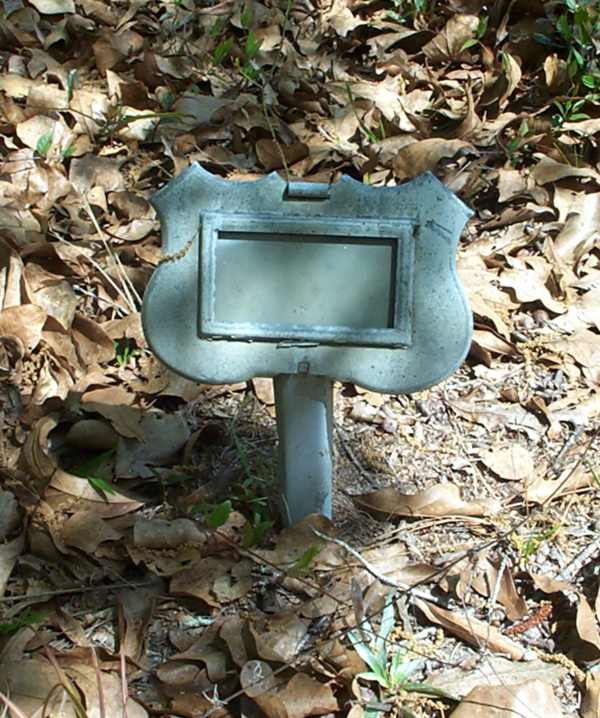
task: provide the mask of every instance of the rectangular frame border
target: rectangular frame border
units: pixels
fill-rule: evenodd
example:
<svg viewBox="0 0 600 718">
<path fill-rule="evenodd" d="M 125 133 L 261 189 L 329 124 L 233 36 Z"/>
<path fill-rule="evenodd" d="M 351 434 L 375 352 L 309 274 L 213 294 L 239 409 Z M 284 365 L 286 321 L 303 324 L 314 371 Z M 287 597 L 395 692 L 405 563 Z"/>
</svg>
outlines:
<svg viewBox="0 0 600 718">
<path fill-rule="evenodd" d="M 257 214 L 205 212 L 200 217 L 201 225 L 198 330 L 199 336 L 204 338 L 289 343 L 387 347 L 394 348 L 411 346 L 414 296 L 413 279 L 415 221 L 410 219 L 383 220 L 367 218 L 309 217 L 283 217 L 270 213 Z M 215 320 L 215 288 L 216 249 L 219 231 L 310 236 L 323 236 L 340 240 L 364 237 L 396 240 L 396 277 L 394 315 L 394 328 L 378 328 L 360 329 L 339 325 L 334 326 L 282 324 L 269 324 L 250 322 L 224 322 Z"/>
</svg>

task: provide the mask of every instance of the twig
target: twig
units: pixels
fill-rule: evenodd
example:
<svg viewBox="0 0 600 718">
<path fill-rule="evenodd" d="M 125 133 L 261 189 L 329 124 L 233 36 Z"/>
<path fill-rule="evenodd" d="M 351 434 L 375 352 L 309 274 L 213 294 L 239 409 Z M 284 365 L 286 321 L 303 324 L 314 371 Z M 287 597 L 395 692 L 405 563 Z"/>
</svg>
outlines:
<svg viewBox="0 0 600 718">
<path fill-rule="evenodd" d="M 117 293 L 117 295 L 121 295 L 122 291 L 110 276 L 102 267 L 102 266 L 91 257 L 82 254 L 81 256 L 100 272 L 100 274 L 104 277 Z M 72 247 L 77 248 L 76 245 L 68 241 L 58 234 L 54 233 L 58 240 Z M 132 311 L 136 311 L 135 306 L 133 310 L 125 310 L 126 314 Z M 99 298 L 97 299 L 100 301 L 106 301 Z"/>
<path fill-rule="evenodd" d="M 336 424 L 334 427 L 336 433 L 344 450 L 351 462 L 355 467 L 359 473 L 362 478 L 369 478 L 369 473 L 362 466 L 350 447 L 342 429 Z"/>
<path fill-rule="evenodd" d="M 0 603 L 11 603 L 21 601 L 29 601 L 35 599 L 42 599 L 60 595 L 84 593 L 94 591 L 108 591 L 123 588 L 128 588 L 147 587 L 155 584 L 152 582 L 140 582 L 136 583 L 124 582 L 103 586 L 95 586 L 66 588 L 32 594 L 24 594 L 17 596 L 8 596 L 0 597 Z"/>
<path fill-rule="evenodd" d="M 136 312 L 138 306 L 141 306 L 142 301 L 125 270 L 117 253 L 112 251 L 105 234 L 100 226 L 87 198 L 80 194 L 81 201 L 86 212 L 103 244 L 108 256 L 112 258 L 115 262 L 122 284 L 121 290 L 132 312 Z"/>
<path fill-rule="evenodd" d="M 99 297 L 98 295 L 91 291 L 85 289 L 80 286 L 81 285 L 77 285 L 73 288 L 76 292 L 90 297 L 94 299 L 100 303 L 104 303 L 114 308 L 121 314 L 125 316 L 129 315 L 129 311 L 121 305 L 109 299 Z"/>
<path fill-rule="evenodd" d="M 578 425 L 568 438 L 567 440 L 554 459 L 553 463 L 552 470 L 555 475 L 559 474 L 566 454 L 578 440 L 585 427 L 583 423 Z"/>
<path fill-rule="evenodd" d="M 406 593 L 408 592 L 417 597 L 439 605 L 447 607 L 447 603 L 434 596 L 429 592 L 416 589 L 407 584 L 393 581 L 376 570 L 358 551 L 342 540 L 327 535 L 319 531 L 311 526 L 311 531 L 317 536 L 322 539 L 336 544 L 341 547 L 359 561 L 359 562 L 367 571 L 370 574 L 384 585 Z"/>
<path fill-rule="evenodd" d="M 596 557 L 600 552 L 600 533 L 599 535 L 574 558 L 559 572 L 558 577 L 567 580 L 572 580 L 589 560 Z"/>
</svg>

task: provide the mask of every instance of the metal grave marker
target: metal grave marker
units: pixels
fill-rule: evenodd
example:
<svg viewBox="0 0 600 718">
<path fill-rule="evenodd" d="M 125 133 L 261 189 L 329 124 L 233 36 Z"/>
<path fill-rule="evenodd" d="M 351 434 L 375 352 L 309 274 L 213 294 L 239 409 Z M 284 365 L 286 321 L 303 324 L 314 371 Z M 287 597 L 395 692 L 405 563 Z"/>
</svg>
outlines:
<svg viewBox="0 0 600 718">
<path fill-rule="evenodd" d="M 151 198 L 161 220 L 164 258 L 155 271 L 144 296 L 143 322 L 146 339 L 156 355 L 175 372 L 198 382 L 223 385 L 259 377 L 274 377 L 279 447 L 279 471 L 284 523 L 292 524 L 314 511 L 331 517 L 333 459 L 332 436 L 333 380 L 348 381 L 382 393 L 411 393 L 439 382 L 459 367 L 468 352 L 472 331 L 472 316 L 455 270 L 455 253 L 460 232 L 472 212 L 429 172 L 397 188 L 373 188 L 347 177 L 332 185 L 284 181 L 276 172 L 253 182 L 230 182 L 215 176 L 195 163 Z"/>
</svg>

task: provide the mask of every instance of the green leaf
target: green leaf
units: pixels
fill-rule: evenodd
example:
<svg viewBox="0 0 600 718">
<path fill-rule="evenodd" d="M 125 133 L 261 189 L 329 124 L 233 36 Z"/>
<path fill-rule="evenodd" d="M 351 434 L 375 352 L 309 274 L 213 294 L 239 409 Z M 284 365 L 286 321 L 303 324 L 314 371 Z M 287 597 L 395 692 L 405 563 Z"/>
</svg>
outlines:
<svg viewBox="0 0 600 718">
<path fill-rule="evenodd" d="M 476 36 L 479 40 L 484 37 L 486 33 L 488 28 L 489 18 L 486 14 L 479 19 L 478 26 L 476 30 Z"/>
<path fill-rule="evenodd" d="M 461 51 L 470 48 L 479 44 L 479 39 L 475 38 L 468 38 L 463 44 L 461 48 Z"/>
<path fill-rule="evenodd" d="M 380 684 L 384 688 L 388 689 L 391 687 L 386 677 L 381 675 L 380 673 L 372 672 L 365 672 L 357 674 L 357 678 L 363 678 L 364 680 L 375 681 Z"/>
<path fill-rule="evenodd" d="M 225 28 L 225 23 L 226 25 L 225 19 L 221 17 L 217 17 L 211 26 L 209 27 L 208 32 L 211 37 L 216 37 L 220 36 L 223 32 Z"/>
<path fill-rule="evenodd" d="M 295 576 L 304 574 L 306 572 L 321 549 L 321 546 L 315 544 L 310 546 L 294 563 L 288 573 Z"/>
<path fill-rule="evenodd" d="M 387 683 L 387 678 L 386 667 L 373 652 L 354 631 L 350 631 L 348 635 L 355 650 L 372 671 L 378 675 L 383 681 Z"/>
<path fill-rule="evenodd" d="M 395 615 L 394 600 L 395 592 L 391 591 L 387 596 L 382 615 L 379 630 L 373 643 L 373 647 L 377 654 L 379 662 L 385 666 L 387 661 L 388 649 L 387 639 L 394 627 L 395 623 Z"/>
<path fill-rule="evenodd" d="M 599 84 L 598 80 L 594 75 L 586 74 L 581 77 L 581 81 L 583 85 L 593 90 Z"/>
<path fill-rule="evenodd" d="M 575 113 L 571 115 L 570 115 L 568 119 L 569 121 L 574 122 L 590 119 L 590 115 L 589 115 L 585 113 Z"/>
<path fill-rule="evenodd" d="M 100 493 L 111 494 L 116 494 L 115 490 L 112 485 L 103 479 L 96 477 L 90 476 L 86 477 L 90 484 L 96 491 Z"/>
<path fill-rule="evenodd" d="M 26 611 L 9 622 L 5 623 L 0 623 L 0 635 L 5 635 L 13 633 L 22 628 L 33 625 L 33 624 L 42 622 L 46 617 L 46 615 L 28 610 Z"/>
<path fill-rule="evenodd" d="M 585 61 L 583 56 L 575 47 L 571 47 L 570 51 L 575 59 L 575 60 L 580 67 L 584 65 Z"/>
<path fill-rule="evenodd" d="M 253 23 L 253 10 L 252 6 L 245 6 L 243 11 L 240 16 L 240 22 L 242 26 L 246 30 L 250 28 Z"/>
<path fill-rule="evenodd" d="M 69 104 L 71 101 L 74 93 L 76 77 L 77 77 L 77 70 L 73 69 L 69 71 L 67 78 L 67 103 Z"/>
<path fill-rule="evenodd" d="M 403 689 L 410 692 L 416 692 L 427 695 L 435 696 L 451 700 L 456 700 L 456 697 L 444 691 L 426 683 L 413 682 L 403 683 Z"/>
<path fill-rule="evenodd" d="M 213 52 L 213 63 L 216 65 L 220 65 L 227 57 L 230 53 L 233 47 L 234 39 L 231 35 L 220 42 L 217 46 Z"/>
<path fill-rule="evenodd" d="M 247 58 L 251 60 L 255 57 L 263 41 L 258 39 L 253 31 L 250 31 L 247 36 L 245 46 L 245 53 Z"/>
<path fill-rule="evenodd" d="M 87 478 L 97 472 L 100 467 L 112 456 L 116 453 L 116 448 L 112 448 L 97 455 L 80 465 L 72 468 L 71 471 L 73 474 L 82 478 Z"/>
<path fill-rule="evenodd" d="M 214 507 L 214 508 L 208 515 L 206 519 L 208 525 L 214 528 L 218 528 L 226 523 L 232 511 L 232 504 L 230 500 L 227 500 Z"/>
<path fill-rule="evenodd" d="M 348 636 L 355 650 L 367 665 L 372 669 L 378 664 L 377 658 L 370 649 L 354 631 L 349 631 Z"/>
<path fill-rule="evenodd" d="M 49 151 L 52 144 L 53 137 L 53 133 L 54 132 L 50 131 L 40 136 L 36 144 L 36 151 L 41 157 L 46 157 Z"/>
<path fill-rule="evenodd" d="M 274 526 L 274 522 L 270 520 L 263 520 L 251 525 L 252 524 L 247 524 L 244 530 L 242 543 L 245 548 L 249 548 L 260 544 L 269 530 Z"/>
</svg>

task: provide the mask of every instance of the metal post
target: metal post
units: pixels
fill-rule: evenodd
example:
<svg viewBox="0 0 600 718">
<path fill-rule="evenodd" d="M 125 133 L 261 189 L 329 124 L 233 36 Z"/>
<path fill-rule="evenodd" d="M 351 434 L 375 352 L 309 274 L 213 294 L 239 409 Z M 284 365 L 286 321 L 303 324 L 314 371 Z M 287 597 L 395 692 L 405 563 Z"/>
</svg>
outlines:
<svg viewBox="0 0 600 718">
<path fill-rule="evenodd" d="M 333 381 L 327 377 L 302 374 L 294 375 L 283 374 L 275 377 L 274 383 L 279 441 L 279 476 L 283 523 L 288 526 L 293 525 L 309 514 L 319 513 L 330 518 L 332 514 L 333 447 L 332 440 L 333 414 Z"/>
</svg>

